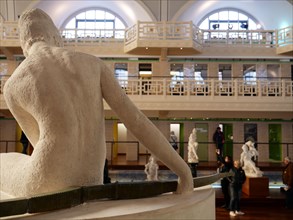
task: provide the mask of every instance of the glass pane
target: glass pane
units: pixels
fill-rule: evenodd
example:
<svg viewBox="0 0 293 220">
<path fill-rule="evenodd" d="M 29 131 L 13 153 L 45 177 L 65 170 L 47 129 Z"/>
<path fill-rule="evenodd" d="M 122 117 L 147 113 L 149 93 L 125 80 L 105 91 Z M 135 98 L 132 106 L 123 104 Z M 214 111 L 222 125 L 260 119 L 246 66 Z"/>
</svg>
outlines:
<svg viewBox="0 0 293 220">
<path fill-rule="evenodd" d="M 107 12 L 105 12 L 105 18 L 108 19 L 114 20 L 115 18 L 116 17 L 112 14 Z"/>
<path fill-rule="evenodd" d="M 219 13 L 219 20 L 228 20 L 228 11 L 222 11 L 220 12 Z"/>
<path fill-rule="evenodd" d="M 230 22 L 232 20 L 238 20 L 238 12 L 234 11 L 229 11 L 229 18 Z"/>
<path fill-rule="evenodd" d="M 105 29 L 114 29 L 114 23 L 112 22 L 106 22 L 105 25 Z"/>
<path fill-rule="evenodd" d="M 245 15 L 241 13 L 239 13 L 239 20 L 248 20 L 248 17 Z"/>
<path fill-rule="evenodd" d="M 206 19 L 200 24 L 199 28 L 202 29 L 209 29 L 209 22 L 208 18 Z"/>
<path fill-rule="evenodd" d="M 253 142 L 257 142 L 257 124 L 244 124 L 244 140 L 245 142 L 249 141 L 249 140 Z M 257 148 L 256 144 L 255 143 L 255 148 Z"/>
<path fill-rule="evenodd" d="M 105 12 L 100 10 L 96 10 L 96 19 L 100 19 L 104 20 L 105 16 Z"/>
<path fill-rule="evenodd" d="M 122 23 L 120 19 L 116 18 L 115 19 L 115 29 L 125 29 L 125 25 Z"/>
<path fill-rule="evenodd" d="M 250 30 L 256 30 L 257 28 L 257 24 L 251 19 L 249 19 L 248 22 L 248 26 Z"/>
<path fill-rule="evenodd" d="M 219 19 L 219 15 L 220 14 L 217 13 L 213 14 L 209 16 L 209 20 L 218 20 Z"/>
<path fill-rule="evenodd" d="M 65 27 L 67 29 L 75 29 L 75 20 L 76 22 L 75 18 L 74 18 L 70 20 Z"/>
<path fill-rule="evenodd" d="M 77 26 L 78 29 L 85 29 L 86 25 L 86 22 L 78 21 Z"/>
<path fill-rule="evenodd" d="M 76 16 L 76 19 L 85 19 L 85 12 L 83 12 L 79 14 Z"/>
<path fill-rule="evenodd" d="M 96 29 L 104 29 L 104 24 L 106 23 L 102 22 L 96 22 Z"/>
<path fill-rule="evenodd" d="M 93 10 L 89 10 L 91 11 L 86 11 L 86 19 L 95 19 L 95 11 Z"/>
<path fill-rule="evenodd" d="M 95 28 L 95 24 L 96 23 L 87 21 L 85 26 L 87 26 L 84 28 L 89 29 L 94 29 Z"/>
<path fill-rule="evenodd" d="M 225 10 L 223 11 L 217 12 L 211 15 L 198 25 L 202 29 L 209 29 L 214 30 L 218 29 L 223 30 L 229 30 L 227 29 L 234 30 L 248 30 L 246 29 L 254 30 L 259 29 L 254 21 L 246 15 L 237 11 L 229 11 Z M 217 25 L 218 23 L 219 27 L 215 25 Z"/>
<path fill-rule="evenodd" d="M 280 65 L 278 64 L 268 64 L 267 67 L 267 71 L 268 77 L 273 77 L 271 78 L 278 77 L 280 76 L 279 72 L 280 74 Z"/>
</svg>

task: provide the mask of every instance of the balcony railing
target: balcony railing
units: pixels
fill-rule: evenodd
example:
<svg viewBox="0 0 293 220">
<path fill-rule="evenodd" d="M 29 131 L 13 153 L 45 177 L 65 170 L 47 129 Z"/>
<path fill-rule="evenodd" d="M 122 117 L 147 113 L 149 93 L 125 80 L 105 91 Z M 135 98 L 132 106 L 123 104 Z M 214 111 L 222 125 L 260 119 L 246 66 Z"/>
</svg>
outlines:
<svg viewBox="0 0 293 220">
<path fill-rule="evenodd" d="M 127 80 L 118 80 L 123 90 L 129 95 L 153 95 L 176 96 L 253 96 L 257 96 L 266 97 L 270 96 L 281 97 L 293 97 L 293 81 L 281 79 L 273 80 L 264 80 L 264 79 L 253 81 L 246 81 L 241 79 L 221 80 L 212 79 L 199 81 L 191 79 L 187 79 L 178 81 L 169 79 L 145 79 L 141 78 L 135 79 L 132 78 Z M 2 76 L 0 79 L 0 94 L 2 94 L 5 83 L 10 76 Z"/>
<path fill-rule="evenodd" d="M 137 79 L 131 79 L 127 80 L 119 80 L 120 85 L 128 95 L 152 95 L 175 96 L 247 96 L 266 97 L 270 96 L 281 97 L 293 97 L 292 87 L 293 89 L 293 81 L 283 80 L 267 80 L 247 81 L 239 79 L 227 80 L 218 80 L 214 79 L 199 81 L 194 80 L 190 79 L 176 81 L 168 79 L 155 80 Z"/>
<path fill-rule="evenodd" d="M 166 22 L 139 22 L 131 27 L 125 29 L 61 29 L 60 32 L 64 39 L 65 45 L 69 44 L 82 45 L 97 44 L 103 42 L 121 42 L 124 40 L 125 47 L 134 41 L 139 40 L 191 40 L 195 46 L 221 46 L 225 45 L 232 46 L 269 47 L 279 47 L 293 44 L 293 38 L 292 34 L 293 30 L 293 26 L 291 26 L 275 31 L 277 30 L 201 30 L 191 22 L 175 22 L 170 21 Z M 17 22 L 4 21 L 0 23 L 0 46 L 12 46 L 19 45 L 19 34 Z"/>
</svg>

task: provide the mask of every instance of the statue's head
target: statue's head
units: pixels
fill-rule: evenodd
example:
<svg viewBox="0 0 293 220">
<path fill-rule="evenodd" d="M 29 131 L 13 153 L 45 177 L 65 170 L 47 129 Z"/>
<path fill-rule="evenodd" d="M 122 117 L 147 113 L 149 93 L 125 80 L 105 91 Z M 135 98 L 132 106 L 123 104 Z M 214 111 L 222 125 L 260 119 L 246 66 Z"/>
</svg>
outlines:
<svg viewBox="0 0 293 220">
<path fill-rule="evenodd" d="M 246 144 L 245 143 L 242 147 L 242 149 L 245 153 L 246 152 L 249 150 L 249 146 Z"/>
<path fill-rule="evenodd" d="M 57 29 L 52 20 L 45 12 L 40 9 L 31 9 L 26 11 L 21 15 L 18 23 L 19 29 L 20 39 L 20 43 L 23 50 L 24 55 L 27 56 L 28 52 L 32 45 L 36 42 L 42 41 L 46 43 L 51 46 L 63 46 L 63 42 L 58 29 Z"/>
<path fill-rule="evenodd" d="M 250 140 L 246 142 L 246 146 L 247 145 L 250 147 L 254 147 L 254 143 Z"/>
</svg>

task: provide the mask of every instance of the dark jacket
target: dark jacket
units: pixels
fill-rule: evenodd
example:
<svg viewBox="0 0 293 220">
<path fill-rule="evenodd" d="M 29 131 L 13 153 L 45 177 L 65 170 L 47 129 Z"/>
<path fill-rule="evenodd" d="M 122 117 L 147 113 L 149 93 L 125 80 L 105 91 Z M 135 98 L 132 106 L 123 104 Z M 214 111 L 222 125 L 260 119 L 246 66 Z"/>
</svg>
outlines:
<svg viewBox="0 0 293 220">
<path fill-rule="evenodd" d="M 218 154 L 217 155 L 217 160 L 221 162 L 222 164 L 222 165 L 219 169 L 219 171 L 220 173 L 229 172 L 232 167 L 233 167 L 233 163 L 232 161 L 229 163 L 228 163 L 224 160 L 223 156 L 222 156 Z"/>
<path fill-rule="evenodd" d="M 282 177 L 283 181 L 283 183 L 291 187 L 292 189 L 293 187 L 293 163 L 291 162 L 289 162 L 286 166 L 283 171 Z"/>
<path fill-rule="evenodd" d="M 224 136 L 223 132 L 219 131 L 220 132 L 216 131 L 213 136 L 213 139 L 214 143 L 219 144 L 223 144 L 224 142 Z"/>
<path fill-rule="evenodd" d="M 234 188 L 235 189 L 240 190 L 242 188 L 242 184 L 245 182 L 246 178 L 245 172 L 244 171 L 241 167 L 239 168 L 238 169 L 233 166 L 231 169 L 231 170 L 234 174 L 235 175 L 228 178 L 230 182 L 230 186 Z"/>
</svg>

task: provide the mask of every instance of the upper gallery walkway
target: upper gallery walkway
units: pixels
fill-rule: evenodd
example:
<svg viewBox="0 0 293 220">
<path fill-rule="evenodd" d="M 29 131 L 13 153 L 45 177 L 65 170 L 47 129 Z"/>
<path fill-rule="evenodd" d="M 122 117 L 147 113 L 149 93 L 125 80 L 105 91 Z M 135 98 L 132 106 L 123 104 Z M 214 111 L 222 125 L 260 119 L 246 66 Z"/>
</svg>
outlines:
<svg viewBox="0 0 293 220">
<path fill-rule="evenodd" d="M 190 21 L 184 22 L 169 21 L 155 22 L 146 22 L 138 21 L 136 24 L 126 29 L 62 29 L 60 32 L 64 40 L 64 45 L 96 55 L 135 55 L 149 55 L 153 56 L 158 55 L 164 58 L 167 56 L 175 56 L 202 55 L 207 56 L 211 53 L 210 48 L 218 47 L 227 50 L 242 47 L 242 51 L 237 50 L 237 53 L 246 56 L 258 56 L 260 52 L 265 56 L 269 57 L 281 55 L 286 56 L 292 54 L 293 50 L 293 36 L 292 26 L 276 30 L 206 30 L 200 29 Z M 0 21 L 0 46 L 3 54 L 8 58 L 12 56 L 16 53 L 21 53 L 20 47 L 18 26 L 16 21 Z M 213 56 L 217 52 L 213 49 Z"/>
</svg>

